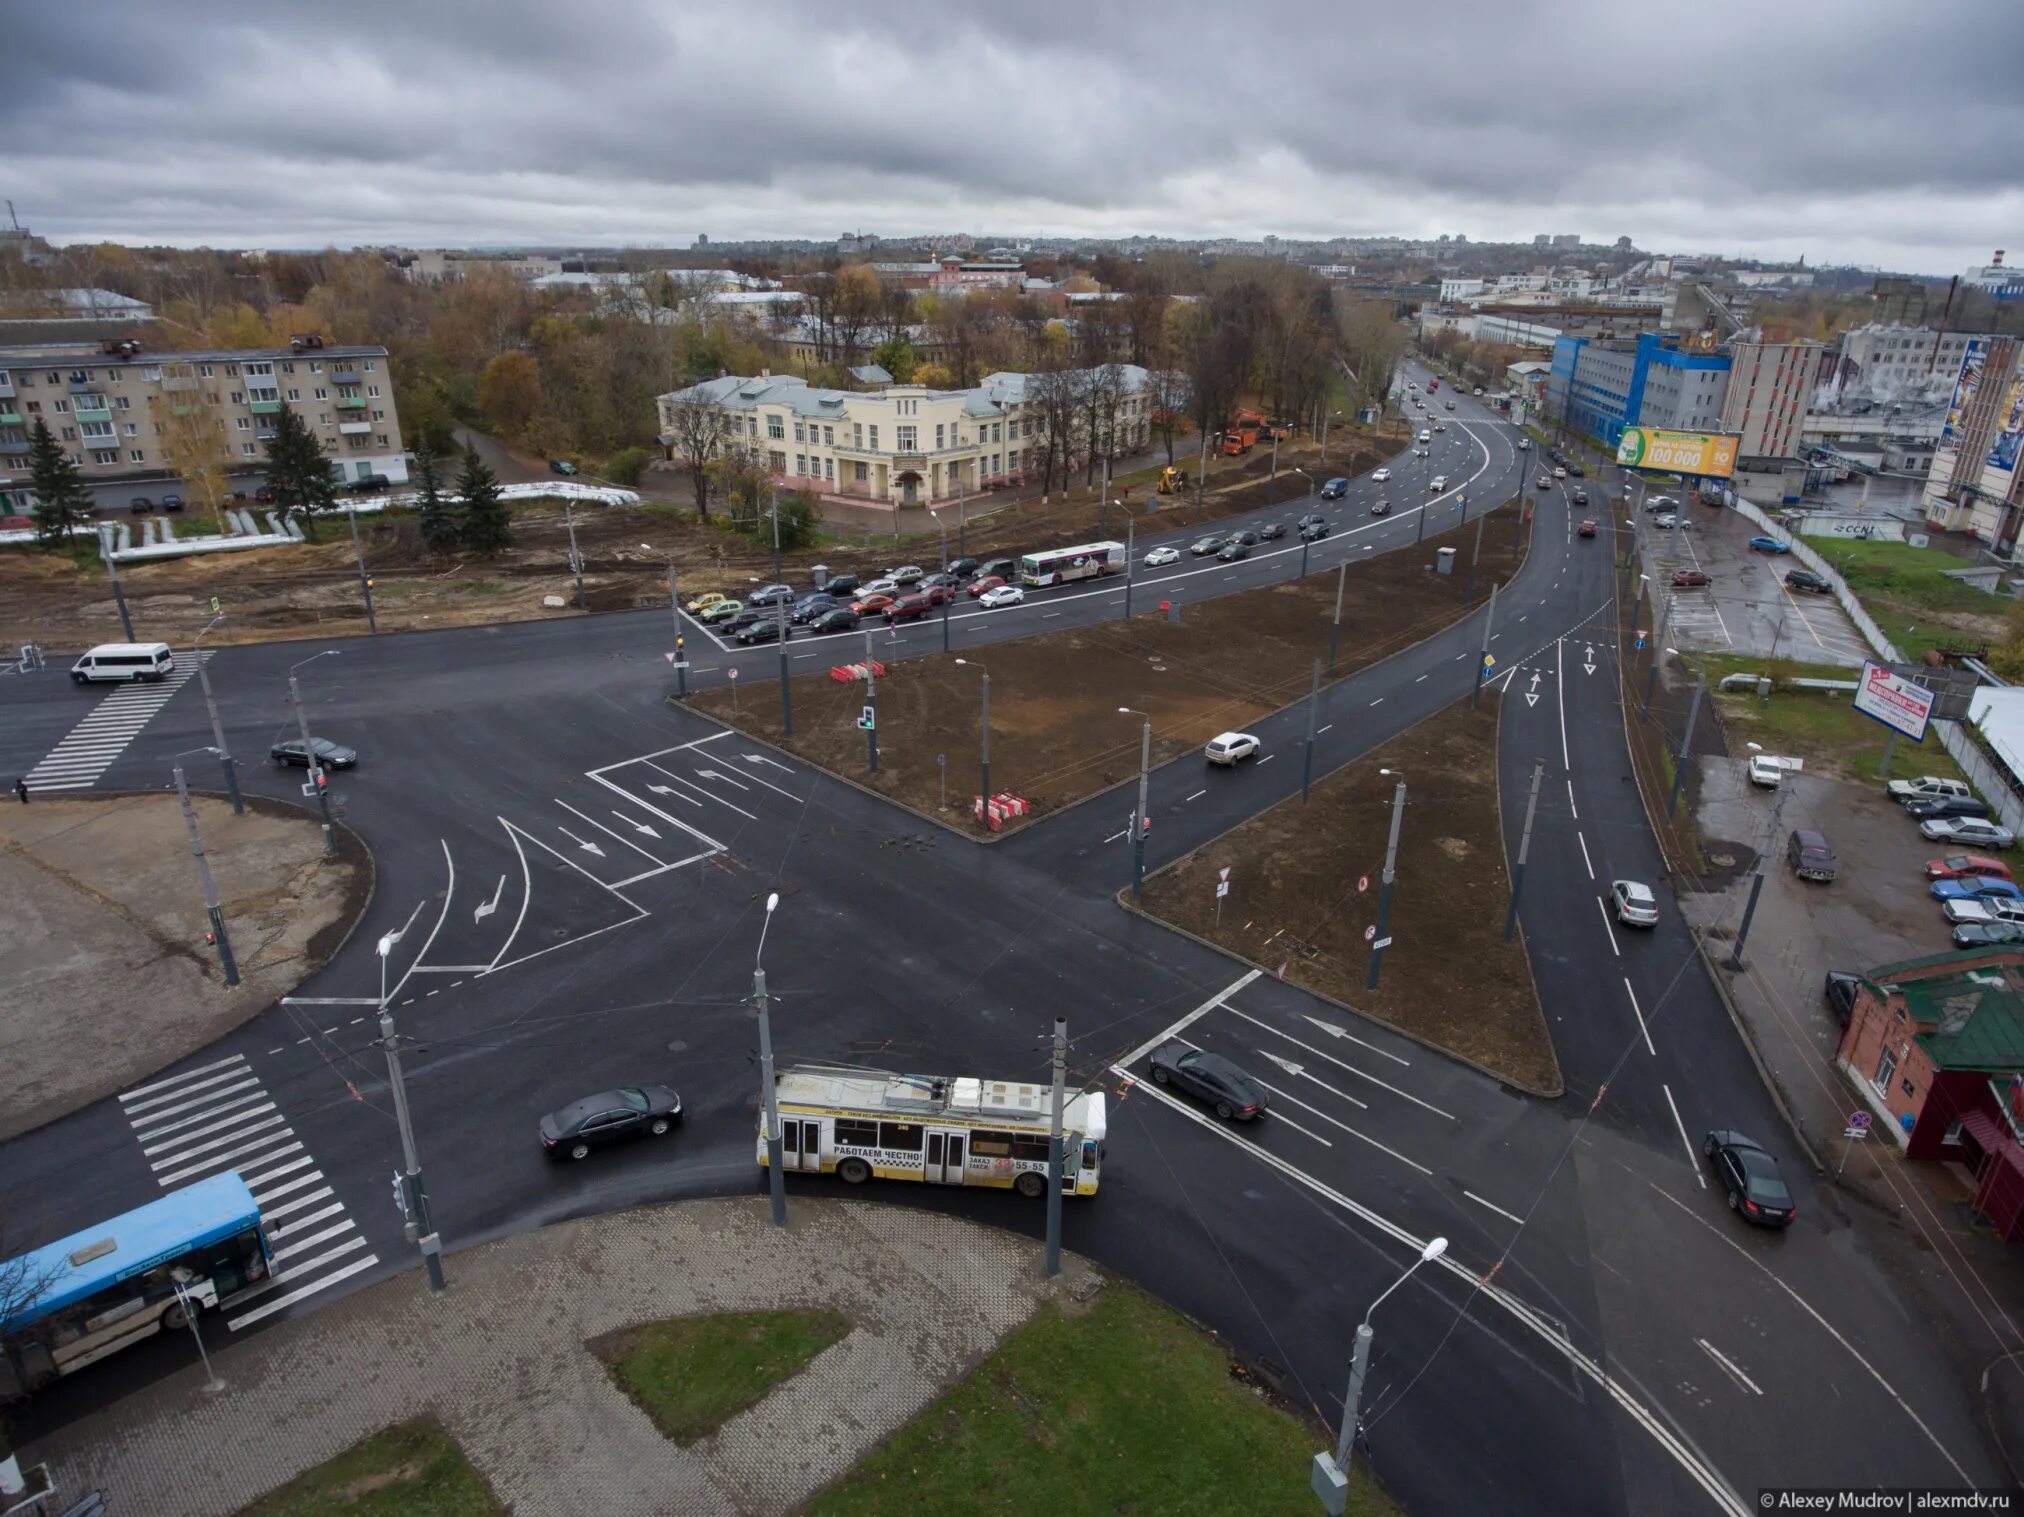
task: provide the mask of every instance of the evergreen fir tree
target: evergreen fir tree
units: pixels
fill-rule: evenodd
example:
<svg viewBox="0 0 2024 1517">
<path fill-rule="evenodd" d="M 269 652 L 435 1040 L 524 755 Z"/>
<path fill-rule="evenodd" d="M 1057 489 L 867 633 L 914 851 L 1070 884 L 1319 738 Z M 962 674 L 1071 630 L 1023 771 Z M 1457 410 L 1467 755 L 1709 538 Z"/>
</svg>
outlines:
<svg viewBox="0 0 2024 1517">
<path fill-rule="evenodd" d="M 30 440 L 30 486 L 37 499 L 36 528 L 39 546 L 53 550 L 65 546 L 72 534 L 90 521 L 93 501 L 78 467 L 39 415 L 35 420 Z"/>
<path fill-rule="evenodd" d="M 462 498 L 461 546 L 486 555 L 494 554 L 511 545 L 513 540 L 509 513 L 500 497 L 496 477 L 472 449 L 467 448 L 457 490 Z"/>
<path fill-rule="evenodd" d="M 442 496 L 434 449 L 425 443 L 417 446 L 414 452 L 414 481 L 417 487 L 416 503 L 421 535 L 426 546 L 433 551 L 448 552 L 457 546 L 462 530 L 462 513 L 459 507 Z"/>
<path fill-rule="evenodd" d="M 284 403 L 277 417 L 275 434 L 267 446 L 266 481 L 283 519 L 299 514 L 306 540 L 315 541 L 315 512 L 326 507 L 335 496 L 329 477 L 329 467 L 319 442 L 292 407 Z"/>
</svg>

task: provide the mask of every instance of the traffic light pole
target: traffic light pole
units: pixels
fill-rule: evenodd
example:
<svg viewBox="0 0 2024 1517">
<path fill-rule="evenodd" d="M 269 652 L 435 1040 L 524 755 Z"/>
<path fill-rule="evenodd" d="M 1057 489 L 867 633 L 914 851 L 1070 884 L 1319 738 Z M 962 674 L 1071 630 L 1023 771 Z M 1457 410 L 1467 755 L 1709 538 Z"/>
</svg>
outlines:
<svg viewBox="0 0 2024 1517">
<path fill-rule="evenodd" d="M 318 800 L 326 857 L 334 856 L 336 851 L 326 775 L 315 750 L 297 677 L 291 673 L 288 680 L 291 698 L 295 706 L 307 768 Z"/>
<path fill-rule="evenodd" d="M 369 627 L 369 635 L 376 635 L 377 630 L 371 578 L 368 574 L 363 554 L 362 543 L 354 507 L 347 506 L 347 514 L 354 543 L 356 564 Z"/>
</svg>

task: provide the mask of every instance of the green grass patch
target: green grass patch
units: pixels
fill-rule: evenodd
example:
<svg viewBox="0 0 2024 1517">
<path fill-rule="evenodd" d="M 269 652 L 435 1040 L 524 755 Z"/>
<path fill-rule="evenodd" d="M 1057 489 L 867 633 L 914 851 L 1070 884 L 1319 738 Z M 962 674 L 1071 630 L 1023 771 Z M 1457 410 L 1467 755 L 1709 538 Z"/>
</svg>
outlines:
<svg viewBox="0 0 2024 1517">
<path fill-rule="evenodd" d="M 1903 608 L 1915 607 L 1993 615 L 2003 614 L 2009 603 L 1945 573 L 1970 567 L 1961 558 L 1938 548 L 1919 548 L 1903 542 L 1827 539 L 1809 539 L 1809 544 L 1840 573 L 1855 594 L 1867 604 L 1872 598 Z"/>
<path fill-rule="evenodd" d="M 1316 1503 L 1307 1479 L 1313 1454 L 1334 1442 L 1316 1425 L 1279 1408 L 1233 1377 L 1228 1352 L 1185 1319 L 1133 1288 L 1113 1281 L 1087 1311 L 1066 1312 L 1051 1305 L 1014 1333 L 969 1377 L 805 1508 L 814 1517 L 906 1517 L 925 1512 L 1092 1512 L 1311 1517 Z M 1395 1517 L 1399 1510 L 1359 1465 L 1352 1474 L 1349 1511 L 1359 1517 Z"/>
<path fill-rule="evenodd" d="M 760 1401 L 768 1392 L 850 1331 L 850 1320 L 830 1309 L 810 1309 L 733 1313 L 671 1319 L 609 1333 L 588 1345 L 610 1369 L 616 1381 L 668 1438 L 685 1445 L 707 1435 L 731 1417 Z"/>
<path fill-rule="evenodd" d="M 331 1514 L 351 1514 L 355 1517 L 503 1517 L 505 1510 L 450 1437 L 433 1419 L 421 1418 L 395 1425 L 371 1436 L 242 1509 L 236 1517 L 327 1517 Z"/>
</svg>

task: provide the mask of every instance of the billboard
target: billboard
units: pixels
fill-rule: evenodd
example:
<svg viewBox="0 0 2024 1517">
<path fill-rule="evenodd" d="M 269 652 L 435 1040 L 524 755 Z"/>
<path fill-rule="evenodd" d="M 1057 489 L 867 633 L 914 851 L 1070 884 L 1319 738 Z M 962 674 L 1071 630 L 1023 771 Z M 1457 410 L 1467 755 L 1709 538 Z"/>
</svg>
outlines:
<svg viewBox="0 0 2024 1517">
<path fill-rule="evenodd" d="M 2024 447 L 2024 366 L 2020 366 L 2012 376 L 2006 401 L 1997 412 L 1999 430 L 1993 439 L 1987 461 L 1990 467 L 2001 470 L 2015 470 Z"/>
<path fill-rule="evenodd" d="M 1934 693 L 1924 686 L 1893 672 L 1888 666 L 1866 661 L 1853 702 L 1855 709 L 1916 742 L 1923 742 L 1935 702 Z"/>
<path fill-rule="evenodd" d="M 1986 338 L 1975 338 L 1965 346 L 1961 369 L 1947 414 L 1941 438 L 1941 446 L 1959 445 L 1966 428 L 1967 415 L 1980 386 L 1989 345 Z"/>
<path fill-rule="evenodd" d="M 1626 427 L 1619 444 L 1616 460 L 1618 465 L 1707 477 L 1730 477 L 1733 473 L 1740 438 L 1734 435 L 1694 433 L 1642 427 Z"/>
</svg>

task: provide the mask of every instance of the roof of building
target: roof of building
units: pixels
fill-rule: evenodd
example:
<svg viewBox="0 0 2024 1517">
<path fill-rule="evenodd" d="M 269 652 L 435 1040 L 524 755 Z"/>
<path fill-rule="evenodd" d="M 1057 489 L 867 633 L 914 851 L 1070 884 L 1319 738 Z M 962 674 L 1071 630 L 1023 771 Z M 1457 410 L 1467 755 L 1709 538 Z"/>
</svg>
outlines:
<svg viewBox="0 0 2024 1517">
<path fill-rule="evenodd" d="M 810 386 L 806 380 L 793 376 L 742 377 L 725 375 L 672 393 L 668 398 L 699 398 L 733 411 L 756 411 L 761 405 L 782 406 L 798 416 L 835 419 L 847 404 L 881 404 L 896 398 L 896 392 L 846 392 Z M 967 416 L 991 418 L 1025 401 L 1032 376 L 1023 373 L 1003 372 L 986 376 L 978 386 L 965 390 L 934 390 L 917 387 L 900 387 L 909 398 L 922 397 L 933 400 L 960 399 Z M 1149 383 L 1148 371 L 1136 365 L 1117 365 L 1121 393 L 1141 393 Z"/>
<path fill-rule="evenodd" d="M 60 288 L 53 293 L 64 306 L 83 313 L 137 313 L 151 311 L 149 303 L 108 290 L 94 287 Z"/>
<path fill-rule="evenodd" d="M 1898 984 L 1894 987 L 1905 999 L 1907 1013 L 1920 1023 L 1933 1023 L 1935 1031 L 1916 1035 L 1938 1069 L 2009 1072 L 2024 1070 L 2024 1004 L 2002 966 Z"/>
<path fill-rule="evenodd" d="M 131 355 L 106 354 L 97 350 L 96 343 L 84 351 L 74 341 L 68 343 L 11 345 L 0 343 L 0 363 L 34 362 L 45 357 L 55 363 L 72 364 L 88 359 L 89 366 L 146 365 L 168 362 L 227 362 L 238 363 L 305 358 L 314 360 L 347 357 L 380 357 L 388 353 L 384 345 L 326 345 L 298 350 L 289 347 L 236 350 L 154 350 L 143 347 Z M 105 340 L 127 340 L 133 329 L 122 325 L 107 333 Z"/>
<path fill-rule="evenodd" d="M 1970 719 L 1999 759 L 2013 775 L 2024 775 L 2024 689 L 1984 687 L 1975 690 L 1971 698 Z"/>
<path fill-rule="evenodd" d="M 0 354 L 20 348 L 32 348 L 43 351 L 72 353 L 87 352 L 96 355 L 100 342 L 131 339 L 137 324 L 121 318 L 100 317 L 38 320 L 0 320 Z"/>
<path fill-rule="evenodd" d="M 883 367 L 874 362 L 849 368 L 847 372 L 858 382 L 869 385 L 888 385 L 894 382 L 892 374 Z"/>
</svg>

